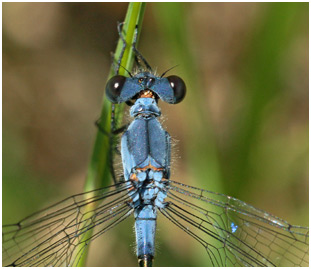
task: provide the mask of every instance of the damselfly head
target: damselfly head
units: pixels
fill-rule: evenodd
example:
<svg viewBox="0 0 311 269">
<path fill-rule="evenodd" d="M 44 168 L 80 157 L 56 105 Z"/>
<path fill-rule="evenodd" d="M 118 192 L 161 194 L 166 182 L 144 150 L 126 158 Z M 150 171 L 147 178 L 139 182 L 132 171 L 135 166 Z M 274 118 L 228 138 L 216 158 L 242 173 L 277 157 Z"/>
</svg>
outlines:
<svg viewBox="0 0 311 269">
<path fill-rule="evenodd" d="M 128 101 L 134 99 L 140 98 L 141 92 L 145 93 L 147 90 L 151 92 L 154 99 L 158 99 L 159 98 L 164 101 L 171 104 L 176 104 L 182 101 L 185 96 L 186 92 L 186 86 L 183 80 L 179 77 L 174 75 L 166 77 L 160 77 L 148 71 L 144 71 L 136 74 L 131 77 L 126 77 L 119 75 L 112 77 L 108 82 L 106 86 L 106 94 L 108 99 L 113 103 L 120 103 Z"/>
</svg>

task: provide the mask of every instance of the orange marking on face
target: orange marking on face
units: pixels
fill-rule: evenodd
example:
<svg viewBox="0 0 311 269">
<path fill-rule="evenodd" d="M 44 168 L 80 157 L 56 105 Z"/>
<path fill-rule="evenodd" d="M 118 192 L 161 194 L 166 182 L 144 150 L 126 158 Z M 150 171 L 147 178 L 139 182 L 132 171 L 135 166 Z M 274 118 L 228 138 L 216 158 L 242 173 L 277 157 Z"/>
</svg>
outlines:
<svg viewBox="0 0 311 269">
<path fill-rule="evenodd" d="M 145 91 L 140 92 L 138 98 L 155 98 L 154 93 L 152 91 L 148 90 L 143 90 Z"/>
</svg>

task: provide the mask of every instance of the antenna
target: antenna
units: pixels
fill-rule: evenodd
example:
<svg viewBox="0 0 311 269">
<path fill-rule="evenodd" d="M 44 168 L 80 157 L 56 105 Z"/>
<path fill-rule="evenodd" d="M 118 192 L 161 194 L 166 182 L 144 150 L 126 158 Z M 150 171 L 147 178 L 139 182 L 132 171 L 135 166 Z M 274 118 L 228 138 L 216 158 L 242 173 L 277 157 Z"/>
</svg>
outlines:
<svg viewBox="0 0 311 269">
<path fill-rule="evenodd" d="M 124 66 L 120 65 L 120 67 L 121 67 L 128 73 L 131 78 L 133 77 L 130 71 L 125 68 Z"/>
<path fill-rule="evenodd" d="M 180 64 L 176 65 L 172 67 L 167 70 L 160 76 L 161 78 L 169 71 L 178 66 L 180 66 L 178 65 Z"/>
</svg>

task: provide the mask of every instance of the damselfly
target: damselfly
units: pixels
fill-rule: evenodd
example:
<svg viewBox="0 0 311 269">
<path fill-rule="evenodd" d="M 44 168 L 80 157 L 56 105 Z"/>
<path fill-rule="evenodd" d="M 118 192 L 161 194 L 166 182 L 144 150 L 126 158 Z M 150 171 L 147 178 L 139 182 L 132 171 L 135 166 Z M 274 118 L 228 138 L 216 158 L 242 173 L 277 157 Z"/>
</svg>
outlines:
<svg viewBox="0 0 311 269">
<path fill-rule="evenodd" d="M 172 227 L 179 228 L 202 245 L 212 265 L 217 266 L 308 266 L 308 228 L 292 225 L 283 220 L 233 197 L 190 186 L 170 179 L 170 136 L 163 128 L 158 119 L 161 114 L 158 104 L 159 99 L 172 105 L 182 101 L 185 95 L 186 86 L 182 79 L 176 76 L 155 75 L 150 66 L 137 50 L 134 41 L 133 49 L 136 54 L 136 58 L 145 64 L 145 69 L 133 74 L 129 72 L 130 77 L 116 75 L 109 80 L 106 87 L 107 97 L 114 103 L 135 101 L 130 110 L 132 121 L 122 136 L 121 143 L 121 150 L 124 175 L 121 181 L 108 187 L 72 196 L 26 218 L 14 225 L 3 226 L 3 264 L 11 266 L 74 266 L 78 264 L 83 253 L 92 240 L 101 236 L 132 215 L 135 219 L 136 253 L 140 266 L 151 266 L 155 255 L 155 237 L 157 221 L 164 217 L 172 222 Z M 89 231 L 94 227 L 95 231 L 91 235 Z"/>
</svg>

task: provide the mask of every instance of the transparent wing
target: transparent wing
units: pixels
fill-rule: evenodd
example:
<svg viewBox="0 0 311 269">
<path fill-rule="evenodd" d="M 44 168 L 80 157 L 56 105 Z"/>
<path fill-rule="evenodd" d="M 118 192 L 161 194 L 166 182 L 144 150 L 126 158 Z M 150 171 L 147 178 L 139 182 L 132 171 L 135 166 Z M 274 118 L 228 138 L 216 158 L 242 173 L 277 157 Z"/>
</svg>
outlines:
<svg viewBox="0 0 311 269">
<path fill-rule="evenodd" d="M 7 225 L 3 226 L 3 236 L 2 253 L 4 266 L 76 266 L 79 262 L 81 256 L 90 242 L 128 217 L 132 213 L 132 209 L 128 205 L 127 184 L 121 183 L 112 186 L 76 195 L 70 197 L 62 201 L 32 215 L 13 225 Z"/>
<path fill-rule="evenodd" d="M 163 215 L 198 241 L 203 245 L 211 261 L 214 266 L 309 266 L 309 228 L 292 225 L 281 219 L 232 197 L 193 187 L 169 180 L 170 184 L 168 188 L 168 206 L 160 210 Z"/>
</svg>

